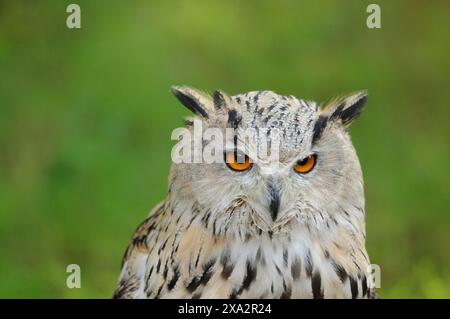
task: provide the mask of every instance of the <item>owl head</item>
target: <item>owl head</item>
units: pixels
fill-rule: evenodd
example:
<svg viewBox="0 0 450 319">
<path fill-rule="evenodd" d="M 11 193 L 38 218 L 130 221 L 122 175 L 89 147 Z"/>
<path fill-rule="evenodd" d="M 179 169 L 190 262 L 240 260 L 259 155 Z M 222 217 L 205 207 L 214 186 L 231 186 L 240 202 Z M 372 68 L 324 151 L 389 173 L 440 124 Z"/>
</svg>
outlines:
<svg viewBox="0 0 450 319">
<path fill-rule="evenodd" d="M 299 99 L 293 96 L 283 96 L 270 91 L 256 91 L 230 96 L 221 91 L 215 91 L 212 95 L 187 87 L 173 87 L 172 92 L 185 107 L 192 111 L 194 116 L 188 119 L 186 130 L 194 135 L 195 123 L 201 123 L 201 130 L 211 129 L 222 133 L 221 141 L 223 148 L 213 150 L 215 161 L 200 161 L 173 163 L 169 180 L 169 191 L 172 204 L 190 212 L 189 220 L 198 218 L 217 235 L 227 235 L 247 238 L 265 233 L 274 234 L 289 232 L 294 227 L 305 227 L 310 231 L 320 231 L 343 220 L 357 219 L 352 225 L 362 224 L 364 216 L 364 199 L 362 173 L 358 159 L 347 130 L 350 125 L 359 115 L 367 99 L 367 91 L 362 91 L 332 99 L 319 108 L 315 102 Z M 200 142 L 188 141 L 190 149 L 201 153 L 208 147 L 204 138 Z M 260 154 L 261 145 L 269 145 L 270 151 Z M 253 138 L 248 138 L 251 131 Z"/>
</svg>

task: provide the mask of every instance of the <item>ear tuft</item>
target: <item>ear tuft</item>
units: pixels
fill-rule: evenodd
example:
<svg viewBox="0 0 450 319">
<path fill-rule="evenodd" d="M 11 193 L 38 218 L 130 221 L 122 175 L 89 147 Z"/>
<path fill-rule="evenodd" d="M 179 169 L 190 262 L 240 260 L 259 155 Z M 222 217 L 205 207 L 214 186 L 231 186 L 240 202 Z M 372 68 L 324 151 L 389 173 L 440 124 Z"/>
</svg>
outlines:
<svg viewBox="0 0 450 319">
<path fill-rule="evenodd" d="M 368 94 L 366 90 L 360 91 L 338 99 L 335 102 L 330 118 L 331 120 L 335 120 L 339 119 L 345 127 L 348 127 L 355 119 L 359 117 L 366 102 L 368 98 Z"/>
<path fill-rule="evenodd" d="M 363 107 L 367 100 L 368 96 L 367 90 L 362 90 L 348 95 L 335 98 L 326 103 L 322 110 L 321 115 L 327 116 L 329 120 L 336 121 L 340 121 L 346 128 L 361 114 Z"/>
<path fill-rule="evenodd" d="M 209 118 L 208 110 L 208 106 L 211 102 L 211 98 L 203 93 L 195 89 L 189 87 L 183 86 L 172 86 L 171 89 L 172 92 L 179 101 L 192 112 L 205 118 Z"/>
<path fill-rule="evenodd" d="M 321 112 L 315 124 L 313 131 L 313 142 L 318 141 L 329 122 L 336 122 L 340 124 L 345 128 L 349 127 L 352 122 L 361 114 L 363 107 L 367 100 L 368 96 L 367 89 L 344 96 L 335 98 L 326 103 Z"/>
</svg>

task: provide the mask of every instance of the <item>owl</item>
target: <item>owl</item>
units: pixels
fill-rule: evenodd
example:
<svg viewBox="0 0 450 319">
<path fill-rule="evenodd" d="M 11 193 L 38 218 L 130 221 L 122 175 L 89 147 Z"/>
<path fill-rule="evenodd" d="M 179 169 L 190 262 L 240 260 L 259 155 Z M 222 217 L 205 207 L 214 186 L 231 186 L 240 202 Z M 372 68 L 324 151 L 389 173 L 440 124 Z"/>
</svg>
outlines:
<svg viewBox="0 0 450 319">
<path fill-rule="evenodd" d="M 124 256 L 118 286 L 114 294 L 115 298 L 373 298 L 377 295 L 369 283 L 368 267 L 370 263 L 365 246 L 365 204 L 362 173 L 359 161 L 347 130 L 351 123 L 359 116 L 367 98 L 367 91 L 362 91 L 335 98 L 319 107 L 315 102 L 277 94 L 271 91 L 256 91 L 230 96 L 219 90 L 210 95 L 189 87 L 173 87 L 172 92 L 179 101 L 192 112 L 193 116 L 186 121 L 186 130 L 192 131 L 194 120 L 201 121 L 203 128 L 232 129 L 234 134 L 224 134 L 224 150 L 220 160 L 212 163 L 172 163 L 166 199 L 154 208 L 135 232 Z M 253 139 L 244 139 L 244 133 L 251 129 L 263 129 L 266 135 L 275 130 L 279 132 L 277 142 L 278 157 L 269 158 L 251 154 L 263 142 L 264 133 Z"/>
</svg>

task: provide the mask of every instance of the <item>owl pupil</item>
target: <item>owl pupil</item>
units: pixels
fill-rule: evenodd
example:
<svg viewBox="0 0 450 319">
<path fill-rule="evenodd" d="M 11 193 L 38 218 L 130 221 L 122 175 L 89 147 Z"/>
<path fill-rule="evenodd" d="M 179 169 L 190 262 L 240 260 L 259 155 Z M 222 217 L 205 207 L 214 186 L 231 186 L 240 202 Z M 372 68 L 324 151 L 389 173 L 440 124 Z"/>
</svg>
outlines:
<svg viewBox="0 0 450 319">
<path fill-rule="evenodd" d="M 308 160 L 308 158 L 309 157 L 305 158 L 301 160 L 300 159 L 297 163 L 302 166 L 306 164 Z"/>
</svg>

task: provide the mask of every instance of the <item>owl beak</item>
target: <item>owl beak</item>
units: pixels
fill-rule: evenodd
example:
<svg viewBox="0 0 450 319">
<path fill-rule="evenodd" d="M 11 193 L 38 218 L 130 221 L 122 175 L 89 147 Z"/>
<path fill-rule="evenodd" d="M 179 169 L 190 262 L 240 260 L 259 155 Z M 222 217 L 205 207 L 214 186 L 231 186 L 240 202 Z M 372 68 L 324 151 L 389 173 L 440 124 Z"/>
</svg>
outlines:
<svg viewBox="0 0 450 319">
<path fill-rule="evenodd" d="M 272 219 L 274 222 L 277 218 L 280 206 L 280 191 L 279 187 L 276 182 L 277 181 L 272 180 L 269 184 L 269 188 L 270 202 L 269 206 Z"/>
</svg>

